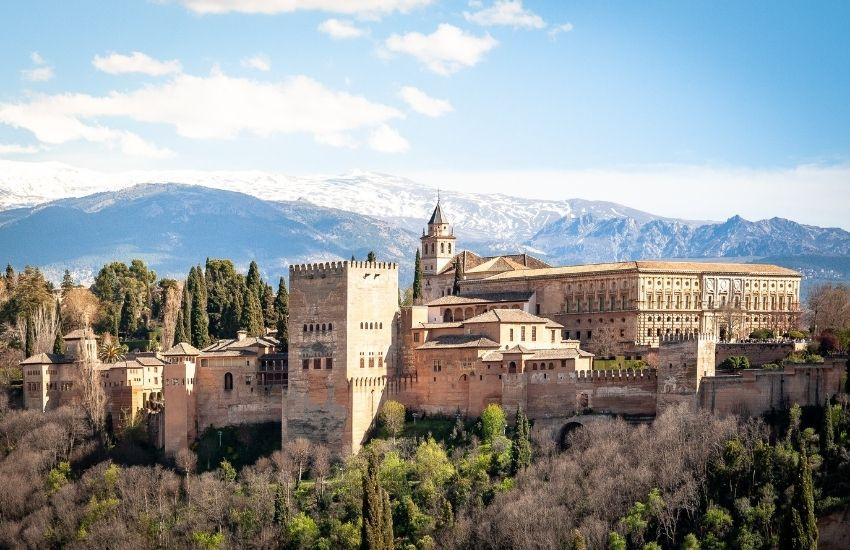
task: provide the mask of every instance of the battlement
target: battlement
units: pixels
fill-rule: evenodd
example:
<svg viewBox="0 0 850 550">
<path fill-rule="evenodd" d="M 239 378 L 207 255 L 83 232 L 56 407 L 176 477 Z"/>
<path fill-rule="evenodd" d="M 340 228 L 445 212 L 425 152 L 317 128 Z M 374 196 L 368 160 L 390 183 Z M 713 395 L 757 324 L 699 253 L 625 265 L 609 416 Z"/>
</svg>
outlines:
<svg viewBox="0 0 850 550">
<path fill-rule="evenodd" d="M 659 339 L 659 345 L 669 345 L 687 342 L 695 342 L 699 341 L 710 342 L 717 342 L 718 338 L 714 334 L 708 333 L 681 333 L 679 334 L 664 334 Z"/>
<path fill-rule="evenodd" d="M 644 381 L 652 379 L 657 379 L 657 371 L 654 369 L 608 369 L 604 370 L 595 370 L 575 371 L 577 381 L 590 381 L 597 380 L 614 379 L 626 381 L 630 380 L 635 381 Z"/>
<path fill-rule="evenodd" d="M 335 261 L 331 262 L 325 262 L 305 264 L 294 264 L 289 267 L 290 277 L 311 278 L 318 276 L 324 277 L 331 276 L 343 276 L 349 271 L 353 269 L 364 270 L 364 269 L 389 272 L 398 270 L 398 264 L 391 262 L 344 261 Z"/>
</svg>

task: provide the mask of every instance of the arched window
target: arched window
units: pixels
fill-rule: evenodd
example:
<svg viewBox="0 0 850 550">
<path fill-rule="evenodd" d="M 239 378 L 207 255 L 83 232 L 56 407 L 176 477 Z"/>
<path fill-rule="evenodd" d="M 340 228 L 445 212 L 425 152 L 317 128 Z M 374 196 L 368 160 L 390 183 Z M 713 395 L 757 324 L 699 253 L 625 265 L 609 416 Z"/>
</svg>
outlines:
<svg viewBox="0 0 850 550">
<path fill-rule="evenodd" d="M 379 325 L 379 329 L 380 329 L 384 328 L 382 326 L 382 322 L 380 322 Z"/>
<path fill-rule="evenodd" d="M 512 361 L 511 361 L 509 365 L 509 373 L 516 373 L 516 363 Z"/>
<path fill-rule="evenodd" d="M 327 331 L 326 330 L 326 325 L 323 323 L 321 326 L 322 333 L 323 332 Z"/>
<path fill-rule="evenodd" d="M 332 331 L 333 330 L 333 326 L 332 323 L 328 323 L 328 331 Z"/>
<path fill-rule="evenodd" d="M 224 390 L 229 391 L 233 389 L 233 377 L 231 373 L 227 372 L 224 377 Z"/>
<path fill-rule="evenodd" d="M 309 326 L 309 332 L 313 332 L 314 330 L 314 326 L 315 325 L 311 324 Z"/>
<path fill-rule="evenodd" d="M 440 246 L 441 244 L 440 249 L 441 254 L 444 253 L 445 253 L 445 243 L 442 243 L 441 241 Z"/>
<path fill-rule="evenodd" d="M 452 252 L 452 247 L 451 243 L 448 243 L 448 253 L 451 254 Z"/>
<path fill-rule="evenodd" d="M 307 326 L 305 323 L 303 327 L 303 332 L 307 332 Z"/>
</svg>

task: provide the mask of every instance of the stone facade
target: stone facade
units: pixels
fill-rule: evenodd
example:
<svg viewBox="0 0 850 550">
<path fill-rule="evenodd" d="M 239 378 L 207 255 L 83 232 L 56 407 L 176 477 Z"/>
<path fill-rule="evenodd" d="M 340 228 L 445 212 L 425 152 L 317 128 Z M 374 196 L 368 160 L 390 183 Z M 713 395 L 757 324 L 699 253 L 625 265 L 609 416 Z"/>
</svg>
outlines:
<svg viewBox="0 0 850 550">
<path fill-rule="evenodd" d="M 400 361 L 397 351 L 398 297 L 398 270 L 396 264 L 381 262 L 335 262 L 331 263 L 291 266 L 290 271 L 289 322 L 289 378 L 288 389 L 283 396 L 282 438 L 284 442 L 300 437 L 304 437 L 327 444 L 343 453 L 357 452 L 379 409 L 385 393 L 388 373 L 396 374 Z"/>
</svg>

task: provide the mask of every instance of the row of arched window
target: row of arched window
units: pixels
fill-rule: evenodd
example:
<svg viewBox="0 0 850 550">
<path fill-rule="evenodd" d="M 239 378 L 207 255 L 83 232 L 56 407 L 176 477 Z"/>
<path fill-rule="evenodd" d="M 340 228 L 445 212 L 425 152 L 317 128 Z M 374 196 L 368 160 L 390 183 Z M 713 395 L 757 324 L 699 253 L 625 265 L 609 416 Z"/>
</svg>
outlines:
<svg viewBox="0 0 850 550">
<path fill-rule="evenodd" d="M 333 330 L 333 323 L 312 323 L 308 324 L 303 324 L 303 332 L 324 332 Z"/>
<path fill-rule="evenodd" d="M 450 243 L 440 242 L 440 253 L 442 254 L 446 253 L 451 254 L 452 252 L 452 244 Z M 430 248 L 430 254 L 436 254 L 436 243 L 431 243 Z M 424 246 L 424 253 L 428 254 L 429 252 L 428 242 Z M 445 249 L 447 244 L 447 250 Z"/>
<path fill-rule="evenodd" d="M 363 329 L 381 329 L 384 327 L 383 326 L 382 322 L 361 322 L 360 324 L 360 328 Z"/>
</svg>

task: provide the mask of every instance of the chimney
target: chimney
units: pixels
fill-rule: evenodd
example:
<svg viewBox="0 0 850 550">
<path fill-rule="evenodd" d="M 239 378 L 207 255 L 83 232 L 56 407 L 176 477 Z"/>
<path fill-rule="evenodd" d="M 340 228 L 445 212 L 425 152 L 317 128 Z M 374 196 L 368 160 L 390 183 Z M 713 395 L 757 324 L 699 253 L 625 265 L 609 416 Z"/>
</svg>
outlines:
<svg viewBox="0 0 850 550">
<path fill-rule="evenodd" d="M 245 330 L 240 330 L 238 331 L 237 332 L 237 341 L 241 341 L 247 338 L 247 331 Z"/>
</svg>

